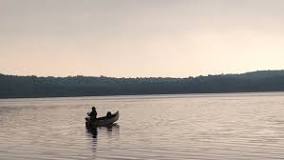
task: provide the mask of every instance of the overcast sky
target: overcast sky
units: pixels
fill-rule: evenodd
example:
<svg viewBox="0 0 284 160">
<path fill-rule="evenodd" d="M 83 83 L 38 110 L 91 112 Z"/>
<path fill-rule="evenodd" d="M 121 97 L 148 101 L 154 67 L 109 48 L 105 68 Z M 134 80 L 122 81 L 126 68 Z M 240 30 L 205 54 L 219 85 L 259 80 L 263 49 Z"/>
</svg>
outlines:
<svg viewBox="0 0 284 160">
<path fill-rule="evenodd" d="M 181 77 L 222 73 L 237 73 L 256 70 L 277 69 L 284 69 L 284 0 L 279 0 L 0 0 L 0 73 L 9 74 L 50 76 L 85 75 L 96 76 L 100 75 L 122 77 L 160 76 Z"/>
</svg>

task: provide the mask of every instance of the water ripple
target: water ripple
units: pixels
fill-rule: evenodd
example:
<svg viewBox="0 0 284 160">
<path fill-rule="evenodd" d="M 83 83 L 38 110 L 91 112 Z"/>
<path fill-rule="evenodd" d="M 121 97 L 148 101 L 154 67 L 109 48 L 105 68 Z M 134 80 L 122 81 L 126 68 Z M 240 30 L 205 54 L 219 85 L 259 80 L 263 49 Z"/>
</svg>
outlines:
<svg viewBox="0 0 284 160">
<path fill-rule="evenodd" d="M 19 99 L 0 100 L 0 159 L 11 160 L 67 160 L 112 159 L 119 160 L 130 159 L 134 160 L 151 159 L 171 160 L 176 159 L 200 159 L 204 160 L 231 159 L 241 160 L 254 159 L 284 159 L 284 107 L 284 97 L 283 93 L 275 94 L 266 93 L 260 96 L 253 94 L 220 94 L 199 96 L 181 95 L 156 96 L 116 97 L 62 98 L 34 99 Z M 99 115 L 104 115 L 109 110 L 114 111 L 119 110 L 121 114 L 118 124 L 109 128 L 102 127 L 90 133 L 84 126 L 84 117 L 92 104 L 96 104 Z"/>
</svg>

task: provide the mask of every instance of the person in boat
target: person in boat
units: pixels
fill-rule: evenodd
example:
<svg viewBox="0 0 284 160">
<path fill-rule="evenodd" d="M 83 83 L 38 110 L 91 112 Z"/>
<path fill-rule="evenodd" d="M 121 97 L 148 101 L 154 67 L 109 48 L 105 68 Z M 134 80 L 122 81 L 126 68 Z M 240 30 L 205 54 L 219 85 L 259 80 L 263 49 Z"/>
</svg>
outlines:
<svg viewBox="0 0 284 160">
<path fill-rule="evenodd" d="M 96 109 L 93 105 L 92 110 L 89 114 L 91 120 L 95 120 L 97 118 L 97 114 Z"/>
<path fill-rule="evenodd" d="M 110 118 L 112 115 L 110 111 L 108 111 L 106 115 L 107 118 Z"/>
</svg>

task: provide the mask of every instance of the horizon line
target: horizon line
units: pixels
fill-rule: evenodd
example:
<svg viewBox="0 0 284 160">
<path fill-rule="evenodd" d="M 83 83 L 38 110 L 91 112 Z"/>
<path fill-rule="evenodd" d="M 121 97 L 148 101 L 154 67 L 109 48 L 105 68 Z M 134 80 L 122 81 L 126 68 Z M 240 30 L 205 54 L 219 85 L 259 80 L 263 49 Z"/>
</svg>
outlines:
<svg viewBox="0 0 284 160">
<path fill-rule="evenodd" d="M 130 78 L 128 79 L 135 78 L 194 78 L 202 76 L 210 76 L 227 75 L 238 75 L 250 73 L 259 72 L 276 71 L 284 71 L 284 69 L 267 69 L 265 70 L 257 70 L 241 72 L 231 73 L 223 73 L 209 74 L 205 74 L 207 75 L 202 74 L 195 76 L 190 76 L 190 75 L 186 77 L 181 77 L 163 76 L 139 76 L 133 77 L 121 76 L 117 77 L 111 76 L 99 75 L 81 75 L 79 74 L 75 75 L 57 76 L 46 75 L 46 76 L 32 74 L 32 75 L 27 74 L 27 75 L 10 74 L 2 73 L 0 71 L 0 75 L 11 76 L 15 76 L 30 77 L 34 76 L 40 78 L 44 78 L 51 77 L 58 78 L 75 77 L 97 77 L 114 78 Z"/>
</svg>

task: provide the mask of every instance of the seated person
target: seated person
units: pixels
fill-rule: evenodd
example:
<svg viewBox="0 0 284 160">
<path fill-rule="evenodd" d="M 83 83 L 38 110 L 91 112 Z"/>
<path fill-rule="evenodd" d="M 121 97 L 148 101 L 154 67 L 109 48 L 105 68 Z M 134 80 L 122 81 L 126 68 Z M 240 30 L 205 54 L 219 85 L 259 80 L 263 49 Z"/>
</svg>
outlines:
<svg viewBox="0 0 284 160">
<path fill-rule="evenodd" d="M 91 113 L 87 114 L 89 115 L 91 120 L 95 120 L 97 116 L 96 108 L 94 107 L 92 107 L 92 109 Z"/>
<path fill-rule="evenodd" d="M 108 118 L 112 116 L 112 115 L 110 111 L 108 111 L 106 117 Z"/>
</svg>

